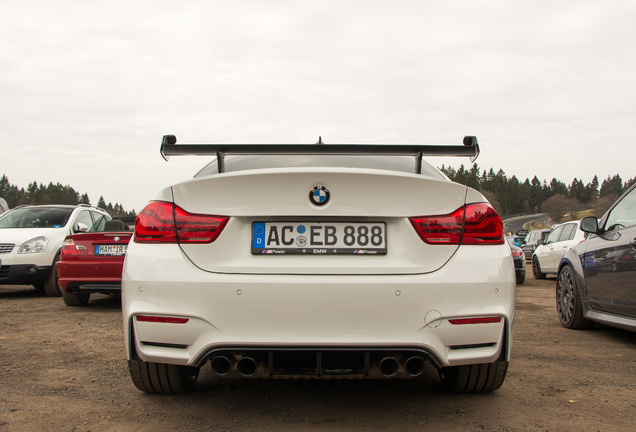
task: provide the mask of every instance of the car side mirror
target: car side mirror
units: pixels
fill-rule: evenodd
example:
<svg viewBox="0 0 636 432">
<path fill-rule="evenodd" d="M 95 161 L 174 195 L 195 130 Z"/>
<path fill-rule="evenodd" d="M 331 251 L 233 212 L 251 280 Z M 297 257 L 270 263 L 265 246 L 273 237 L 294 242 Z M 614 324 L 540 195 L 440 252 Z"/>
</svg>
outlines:
<svg viewBox="0 0 636 432">
<path fill-rule="evenodd" d="M 598 221 L 596 217 L 590 216 L 582 219 L 581 222 L 580 229 L 585 232 L 595 234 L 597 234 L 599 230 L 598 225 Z"/>
<path fill-rule="evenodd" d="M 88 231 L 88 226 L 80 222 L 78 222 L 75 226 L 73 231 L 76 233 L 83 233 Z"/>
</svg>

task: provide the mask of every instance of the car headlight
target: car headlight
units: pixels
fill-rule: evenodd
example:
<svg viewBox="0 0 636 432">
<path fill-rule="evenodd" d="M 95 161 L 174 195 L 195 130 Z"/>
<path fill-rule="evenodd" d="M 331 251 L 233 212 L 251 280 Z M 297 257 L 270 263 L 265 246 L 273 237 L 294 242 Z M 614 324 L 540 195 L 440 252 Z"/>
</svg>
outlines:
<svg viewBox="0 0 636 432">
<path fill-rule="evenodd" d="M 19 249 L 17 253 L 20 254 L 38 253 L 42 253 L 46 251 L 46 248 L 48 244 L 48 240 L 45 236 L 41 236 L 29 240 L 22 244 Z"/>
</svg>

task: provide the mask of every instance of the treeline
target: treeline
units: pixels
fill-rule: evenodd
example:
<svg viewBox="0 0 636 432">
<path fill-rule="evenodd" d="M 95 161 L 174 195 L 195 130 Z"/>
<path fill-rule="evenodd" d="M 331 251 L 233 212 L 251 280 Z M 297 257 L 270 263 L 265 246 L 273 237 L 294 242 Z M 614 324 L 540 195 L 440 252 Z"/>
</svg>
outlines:
<svg viewBox="0 0 636 432">
<path fill-rule="evenodd" d="M 0 196 L 6 200 L 11 209 L 20 205 L 69 204 L 67 205 L 87 204 L 91 204 L 87 193 L 81 194 L 68 185 L 54 184 L 52 182 L 46 185 L 35 182 L 30 183 L 26 188 L 19 188 L 11 183 L 4 173 L 0 179 Z M 132 216 L 136 216 L 135 211 L 126 211 L 122 205 L 117 203 L 113 204 L 104 200 L 101 195 L 96 206 L 105 210 L 113 217 Z"/>
<path fill-rule="evenodd" d="M 572 214 L 583 209 L 595 209 L 598 216 L 602 215 L 616 199 L 636 181 L 635 177 L 624 182 L 619 175 L 609 176 L 601 183 L 596 175 L 588 184 L 579 179 L 575 178 L 569 186 L 554 177 L 549 183 L 545 180 L 541 181 L 535 176 L 530 180 L 521 181 L 515 176 L 508 178 L 503 170 L 495 172 L 492 168 L 488 171 L 480 169 L 477 164 L 473 164 L 468 170 L 462 164 L 458 169 L 442 166 L 441 170 L 453 181 L 466 185 L 480 191 L 493 205 L 498 212 L 503 217 L 519 214 L 528 214 L 546 212 L 556 221 L 560 221 L 567 213 Z"/>
</svg>

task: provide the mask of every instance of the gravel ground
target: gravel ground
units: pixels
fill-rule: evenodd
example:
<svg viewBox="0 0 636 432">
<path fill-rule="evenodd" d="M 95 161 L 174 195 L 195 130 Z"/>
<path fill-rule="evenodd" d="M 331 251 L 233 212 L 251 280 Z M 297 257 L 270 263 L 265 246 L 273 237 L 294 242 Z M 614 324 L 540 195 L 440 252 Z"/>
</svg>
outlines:
<svg viewBox="0 0 636 432">
<path fill-rule="evenodd" d="M 331 431 L 350 430 L 373 431 L 633 431 L 636 423 L 636 333 L 599 326 L 591 330 L 573 331 L 560 327 L 554 308 L 554 278 L 535 282 L 528 267 L 529 278 L 518 289 L 513 355 L 506 382 L 497 392 L 481 395 L 456 395 L 443 392 L 433 368 L 416 380 L 224 380 L 216 378 L 208 367 L 203 368 L 195 391 L 187 395 L 173 396 L 147 395 L 138 391 L 130 380 L 125 359 L 120 306 L 118 299 L 95 295 L 87 307 L 67 307 L 60 298 L 45 298 L 28 287 L 0 286 L 0 431 L 295 431 Z"/>
</svg>

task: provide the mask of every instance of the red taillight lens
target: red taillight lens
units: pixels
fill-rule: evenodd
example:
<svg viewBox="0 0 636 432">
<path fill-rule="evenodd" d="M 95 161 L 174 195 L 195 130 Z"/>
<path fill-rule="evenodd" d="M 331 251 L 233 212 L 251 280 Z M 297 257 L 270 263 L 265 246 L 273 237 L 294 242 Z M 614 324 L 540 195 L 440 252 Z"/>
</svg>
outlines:
<svg viewBox="0 0 636 432">
<path fill-rule="evenodd" d="M 448 215 L 409 218 L 411 222 L 423 241 L 430 244 L 449 244 L 453 245 L 468 244 L 504 244 L 503 227 L 501 219 L 488 203 L 468 204 Z"/>
<path fill-rule="evenodd" d="M 229 218 L 209 215 L 192 214 L 171 203 L 158 201 L 151 203 L 142 210 L 137 219 L 135 227 L 135 242 L 142 243 L 154 242 L 159 243 L 211 243 L 218 237 Z"/>
<path fill-rule="evenodd" d="M 464 213 L 463 207 L 449 215 L 433 216 L 429 216 L 417 218 L 409 218 L 412 224 L 424 242 L 431 244 L 454 244 L 456 245 L 460 243 L 463 225 Z"/>
<path fill-rule="evenodd" d="M 66 239 L 68 240 L 64 240 L 64 241 L 60 254 L 61 259 L 71 259 L 79 257 L 79 255 L 75 247 L 74 241 L 71 239 Z"/>
<path fill-rule="evenodd" d="M 512 256 L 521 256 L 525 253 L 521 250 L 521 251 L 516 249 L 511 249 Z"/>
<path fill-rule="evenodd" d="M 176 206 L 175 207 L 175 215 L 178 239 L 180 243 L 209 243 L 214 241 L 222 231 L 229 218 L 216 216 L 206 215 L 191 214 Z"/>
<path fill-rule="evenodd" d="M 462 244 L 504 244 L 503 224 L 501 219 L 489 203 L 479 203 L 477 204 L 471 204 L 466 206 L 466 219 Z"/>
<path fill-rule="evenodd" d="M 165 202 L 150 202 L 137 217 L 135 227 L 135 242 L 143 243 L 144 242 L 171 243 L 176 243 L 176 235 L 173 211 L 173 204 Z"/>
</svg>

